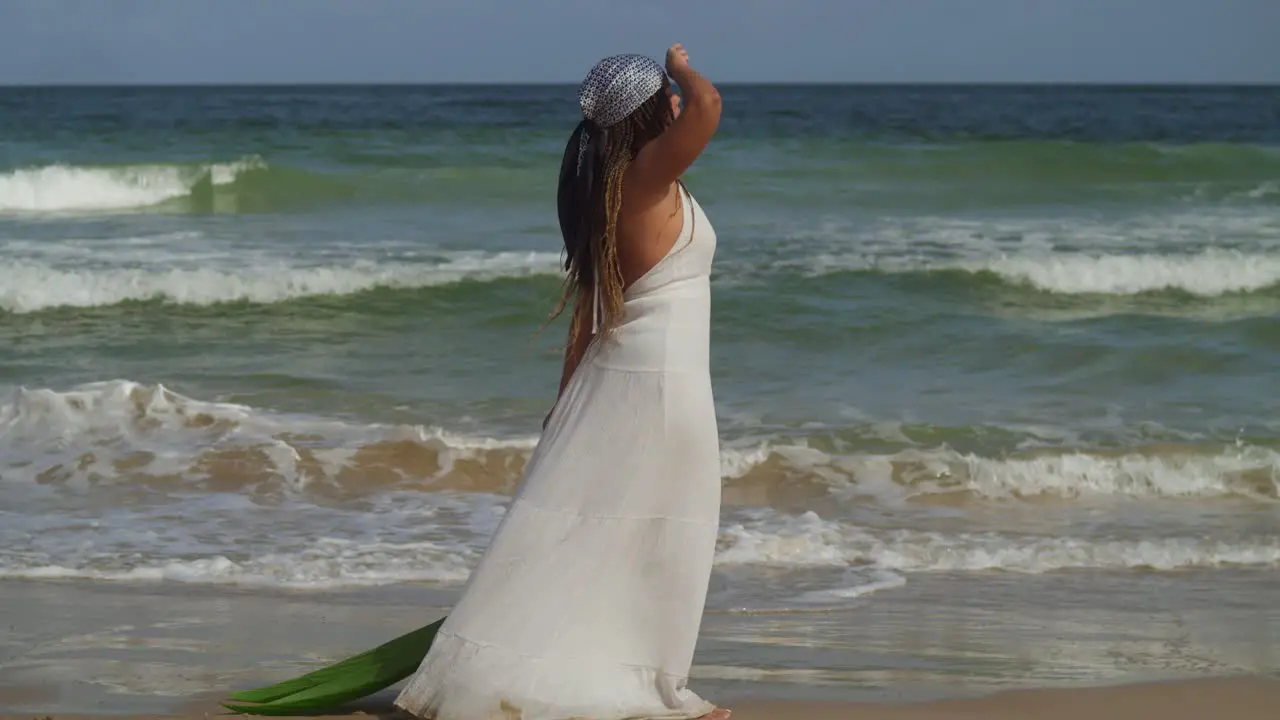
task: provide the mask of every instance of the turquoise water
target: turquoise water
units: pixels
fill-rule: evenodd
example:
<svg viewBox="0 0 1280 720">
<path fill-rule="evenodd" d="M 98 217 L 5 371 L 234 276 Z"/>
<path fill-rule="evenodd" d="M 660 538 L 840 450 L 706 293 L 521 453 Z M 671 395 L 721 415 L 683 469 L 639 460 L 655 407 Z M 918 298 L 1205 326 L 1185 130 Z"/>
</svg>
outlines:
<svg viewBox="0 0 1280 720">
<path fill-rule="evenodd" d="M 721 605 L 809 606 L 887 595 L 923 573 L 1175 570 L 1226 565 L 1269 568 L 1280 562 L 1280 403 L 1274 390 L 1280 352 L 1280 88 L 865 87 L 728 87 L 721 134 L 686 179 L 718 230 L 712 363 L 723 437 L 726 509 L 720 549 Z M 575 120 L 574 87 L 393 87 L 0 89 L 0 541 L 0 573 L 8 576 L 250 583 L 304 588 L 410 581 L 457 585 L 484 547 L 556 391 L 562 322 L 538 333 L 559 292 L 559 241 L 552 200 L 559 157 Z M 763 572 L 807 572 L 803 594 Z"/>
</svg>

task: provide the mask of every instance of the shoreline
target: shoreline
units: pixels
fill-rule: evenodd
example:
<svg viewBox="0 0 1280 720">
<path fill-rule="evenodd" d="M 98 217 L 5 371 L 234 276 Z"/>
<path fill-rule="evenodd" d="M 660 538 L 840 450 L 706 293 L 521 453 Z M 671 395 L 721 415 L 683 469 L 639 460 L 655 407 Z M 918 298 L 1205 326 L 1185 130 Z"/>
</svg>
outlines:
<svg viewBox="0 0 1280 720">
<path fill-rule="evenodd" d="M 902 587 L 852 600 L 847 608 L 825 613 L 707 612 L 689 685 L 701 696 L 735 710 L 734 719 L 796 718 L 1013 718 L 1016 707 L 1033 707 L 1033 718 L 1105 718 L 1108 705 L 1137 708 L 1126 720 L 1197 718 L 1182 707 L 1222 707 L 1221 720 L 1280 719 L 1280 601 L 1280 584 L 1268 573 L 1218 570 L 1201 574 L 946 575 L 920 575 Z M 450 607 L 458 589 L 415 585 L 309 592 L 173 584 L 27 580 L 0 582 L 5 632 L 0 634 L 0 718 L 126 717 L 130 718 L 235 717 L 216 704 L 232 691 L 274 683 L 351 655 L 438 618 Z M 368 700 L 362 711 L 377 714 L 391 704 L 385 693 Z M 1051 715 L 1058 706 L 1084 708 L 1075 715 Z"/>
<path fill-rule="evenodd" d="M 814 720 L 1015 720 L 1199 720 L 1213 716 L 1229 720 L 1273 720 L 1280 715 L 1280 676 L 1256 675 L 1068 688 L 1044 688 L 1007 690 L 977 697 L 895 703 L 783 700 L 760 697 L 730 700 L 722 704 L 733 710 L 733 720 L 788 720 L 799 717 Z M 0 720 L 89 720 L 109 717 L 133 720 L 165 720 L 177 718 L 240 717 L 218 706 L 216 700 L 200 700 L 172 713 L 140 714 L 89 713 L 77 714 L 0 712 Z M 312 719 L 350 717 L 408 718 L 392 706 L 393 694 L 386 692 L 334 714 L 297 716 Z M 0 706 L 5 706 L 29 688 L 0 688 Z"/>
</svg>

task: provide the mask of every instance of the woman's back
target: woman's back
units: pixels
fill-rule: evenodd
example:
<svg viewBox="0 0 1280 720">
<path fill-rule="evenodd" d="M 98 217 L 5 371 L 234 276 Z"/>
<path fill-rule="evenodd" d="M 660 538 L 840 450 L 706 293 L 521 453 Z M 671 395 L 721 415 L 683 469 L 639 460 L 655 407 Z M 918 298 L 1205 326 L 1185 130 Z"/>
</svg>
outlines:
<svg viewBox="0 0 1280 720">
<path fill-rule="evenodd" d="M 646 274 L 667 256 L 680 239 L 684 237 L 686 209 L 685 194 L 678 183 L 672 183 L 666 197 L 658 202 L 629 211 L 629 207 L 637 203 L 627 203 L 625 185 L 623 203 L 618 216 L 618 259 L 625 286 L 629 288 L 635 281 Z"/>
</svg>

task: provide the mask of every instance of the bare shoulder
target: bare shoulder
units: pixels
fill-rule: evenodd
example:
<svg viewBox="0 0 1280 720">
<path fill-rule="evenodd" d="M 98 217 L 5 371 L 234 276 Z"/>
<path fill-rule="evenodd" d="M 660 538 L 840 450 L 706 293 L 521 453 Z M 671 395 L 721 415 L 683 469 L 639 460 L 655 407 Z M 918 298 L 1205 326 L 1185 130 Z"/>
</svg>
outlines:
<svg viewBox="0 0 1280 720">
<path fill-rule="evenodd" d="M 685 59 L 673 58 L 672 53 L 678 49 L 683 53 L 677 44 L 668 55 L 669 71 L 683 92 L 680 112 L 662 134 L 641 148 L 628 171 L 628 183 L 633 189 L 632 198 L 640 205 L 659 204 L 672 195 L 676 183 L 704 151 L 719 127 L 722 103 L 719 93 L 711 83 L 692 68 Z"/>
</svg>

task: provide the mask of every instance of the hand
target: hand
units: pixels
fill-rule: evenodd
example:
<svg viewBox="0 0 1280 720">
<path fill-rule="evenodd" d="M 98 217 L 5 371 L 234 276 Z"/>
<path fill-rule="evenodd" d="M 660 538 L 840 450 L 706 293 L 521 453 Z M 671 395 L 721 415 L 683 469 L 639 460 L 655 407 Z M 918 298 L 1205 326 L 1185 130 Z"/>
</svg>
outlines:
<svg viewBox="0 0 1280 720">
<path fill-rule="evenodd" d="M 689 67 L 688 54 L 681 43 L 675 43 L 666 51 L 665 61 L 666 69 L 669 74 L 673 74 L 678 70 Z"/>
</svg>

